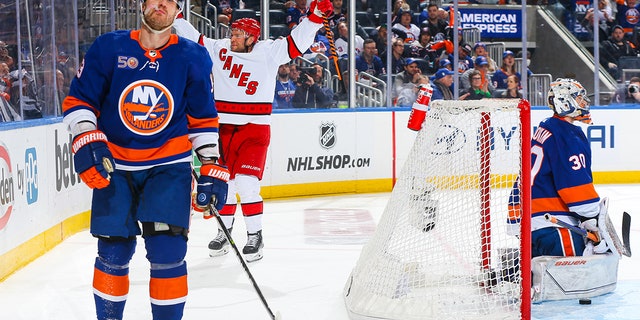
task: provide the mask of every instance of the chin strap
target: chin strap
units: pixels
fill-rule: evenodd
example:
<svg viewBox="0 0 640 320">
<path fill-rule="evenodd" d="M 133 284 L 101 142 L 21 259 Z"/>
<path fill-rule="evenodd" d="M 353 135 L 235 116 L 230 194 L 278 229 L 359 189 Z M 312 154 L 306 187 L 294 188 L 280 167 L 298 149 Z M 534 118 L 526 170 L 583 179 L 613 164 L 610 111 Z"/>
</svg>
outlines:
<svg viewBox="0 0 640 320">
<path fill-rule="evenodd" d="M 592 124 L 592 121 L 591 116 L 589 112 L 586 112 L 574 118 L 577 121 L 584 122 L 582 123 L 588 124 Z"/>
</svg>

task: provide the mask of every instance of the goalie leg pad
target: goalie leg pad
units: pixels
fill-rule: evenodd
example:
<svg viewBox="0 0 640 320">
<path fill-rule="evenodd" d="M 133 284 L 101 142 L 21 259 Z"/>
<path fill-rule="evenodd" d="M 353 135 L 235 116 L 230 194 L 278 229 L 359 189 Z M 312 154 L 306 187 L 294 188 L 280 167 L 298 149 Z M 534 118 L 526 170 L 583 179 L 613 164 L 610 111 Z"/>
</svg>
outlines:
<svg viewBox="0 0 640 320">
<path fill-rule="evenodd" d="M 611 292 L 615 289 L 617 282 L 617 275 L 619 258 L 611 254 L 576 257 L 563 257 L 541 256 L 532 259 L 532 303 L 538 303 L 550 300 L 556 300 L 590 298 Z"/>
</svg>

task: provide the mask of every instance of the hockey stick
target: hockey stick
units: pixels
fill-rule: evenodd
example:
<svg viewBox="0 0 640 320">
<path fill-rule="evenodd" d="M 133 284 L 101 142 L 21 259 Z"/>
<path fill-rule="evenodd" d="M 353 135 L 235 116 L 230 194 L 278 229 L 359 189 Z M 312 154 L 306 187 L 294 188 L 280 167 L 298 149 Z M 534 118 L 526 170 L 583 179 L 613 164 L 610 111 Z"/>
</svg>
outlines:
<svg viewBox="0 0 640 320">
<path fill-rule="evenodd" d="M 342 75 L 340 71 L 335 45 L 333 37 L 333 33 L 330 28 L 327 15 L 326 17 L 325 15 L 324 18 L 323 22 L 326 34 L 326 36 L 329 42 L 330 48 L 330 50 L 338 78 L 341 82 L 342 80 Z"/>
<path fill-rule="evenodd" d="M 558 219 L 554 216 L 553 216 L 548 213 L 544 215 L 545 220 L 546 220 L 557 225 L 575 232 L 587 238 L 595 243 L 599 243 L 601 240 L 599 236 L 592 232 L 570 224 Z"/>
<path fill-rule="evenodd" d="M 631 217 L 629 213 L 625 212 L 623 212 L 622 227 L 622 232 L 623 244 L 625 247 L 628 253 L 627 257 L 631 257 L 630 243 L 629 236 L 630 231 Z"/>
<path fill-rule="evenodd" d="M 226 227 L 225 228 L 224 223 L 217 209 L 216 209 L 211 202 L 207 204 L 207 208 L 212 212 L 234 251 L 244 270 L 251 282 L 262 303 L 268 312 L 271 319 L 274 320 L 281 320 L 281 316 L 279 312 L 274 315 L 257 283 L 249 269 L 234 241 Z M 198 176 L 195 170 L 192 167 L 192 173 L 193 177 L 197 182 Z"/>
</svg>

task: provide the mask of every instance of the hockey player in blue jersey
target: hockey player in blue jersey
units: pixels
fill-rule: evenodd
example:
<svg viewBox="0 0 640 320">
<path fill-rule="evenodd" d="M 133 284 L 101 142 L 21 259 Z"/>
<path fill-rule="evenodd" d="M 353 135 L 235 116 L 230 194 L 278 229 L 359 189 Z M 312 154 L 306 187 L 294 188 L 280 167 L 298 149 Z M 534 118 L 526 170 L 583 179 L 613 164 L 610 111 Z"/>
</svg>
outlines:
<svg viewBox="0 0 640 320">
<path fill-rule="evenodd" d="M 579 82 L 572 79 L 558 79 L 551 84 L 548 96 L 548 105 L 554 112 L 553 116 L 542 121 L 533 135 L 531 144 L 532 164 L 531 174 L 532 184 L 531 218 L 532 240 L 532 257 L 543 256 L 582 256 L 588 246 L 589 252 L 602 253 L 608 251 L 605 241 L 587 241 L 577 232 L 564 228 L 545 219 L 545 214 L 549 214 L 571 225 L 592 231 L 597 236 L 597 219 L 600 212 L 600 198 L 594 187 L 591 169 L 591 148 L 588 140 L 580 127 L 574 123 L 578 122 L 591 123 L 589 101 L 586 90 Z M 519 194 L 513 194 L 511 212 L 518 212 Z M 515 225 L 517 214 L 513 214 L 509 222 Z"/>
<path fill-rule="evenodd" d="M 73 135 L 74 168 L 86 185 L 93 189 L 90 232 L 97 238 L 98 255 L 94 265 L 93 288 L 97 320 L 122 319 L 129 288 L 129 263 L 135 251 L 137 235 L 142 235 L 150 267 L 149 290 L 153 320 L 176 320 L 182 318 L 187 294 L 187 266 L 185 261 L 191 204 L 191 176 L 192 149 L 202 161 L 197 190 L 199 196 L 206 203 L 215 199 L 213 203 L 219 211 L 226 201 L 229 171 L 218 163 L 218 115 L 213 101 L 211 75 L 212 62 L 206 48 L 170 33 L 175 18 L 181 11 L 182 1 L 162 0 L 142 0 L 142 26 L 140 30 L 114 31 L 98 37 L 87 52 L 63 104 L 64 120 Z"/>
</svg>

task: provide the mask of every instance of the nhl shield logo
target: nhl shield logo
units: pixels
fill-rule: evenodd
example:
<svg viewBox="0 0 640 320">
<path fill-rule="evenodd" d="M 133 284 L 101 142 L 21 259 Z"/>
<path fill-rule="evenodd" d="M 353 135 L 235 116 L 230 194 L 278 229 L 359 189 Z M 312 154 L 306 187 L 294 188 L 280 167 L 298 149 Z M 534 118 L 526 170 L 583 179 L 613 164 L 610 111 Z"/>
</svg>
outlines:
<svg viewBox="0 0 640 320">
<path fill-rule="evenodd" d="M 332 123 L 323 123 L 320 127 L 320 144 L 323 148 L 328 149 L 329 149 L 335 146 L 336 142 L 336 128 L 334 124 Z"/>
</svg>

